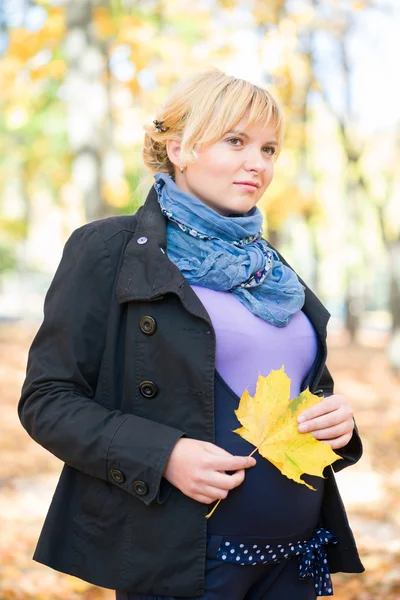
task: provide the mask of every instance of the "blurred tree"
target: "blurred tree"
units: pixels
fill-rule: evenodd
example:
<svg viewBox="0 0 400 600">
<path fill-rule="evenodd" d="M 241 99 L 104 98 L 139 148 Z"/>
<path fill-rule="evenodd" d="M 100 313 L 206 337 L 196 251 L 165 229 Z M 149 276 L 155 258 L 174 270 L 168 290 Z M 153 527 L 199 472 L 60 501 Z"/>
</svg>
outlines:
<svg viewBox="0 0 400 600">
<path fill-rule="evenodd" d="M 314 71 L 318 79 L 318 89 L 337 124 L 342 148 L 345 158 L 343 177 L 345 201 L 342 206 L 346 212 L 346 227 L 343 237 L 349 256 L 358 257 L 353 260 L 347 260 L 344 265 L 346 286 L 345 291 L 345 323 L 351 339 L 355 339 L 359 325 L 360 317 L 366 301 L 365 294 L 366 285 L 363 279 L 367 270 L 368 258 L 363 245 L 359 243 L 360 235 L 364 225 L 363 218 L 367 196 L 366 184 L 362 167 L 362 160 L 364 155 L 365 141 L 359 132 L 353 92 L 352 62 L 350 52 L 357 13 L 372 7 L 371 0 L 362 0 L 355 2 L 349 2 L 347 6 L 333 3 L 329 6 L 321 0 L 311 0 L 317 16 L 316 25 L 326 31 L 336 46 L 338 78 L 341 82 L 343 93 L 343 102 L 338 105 L 329 86 L 329 81 L 319 65 L 317 45 L 312 44 L 311 59 Z"/>
<path fill-rule="evenodd" d="M 102 163 L 104 152 L 109 146 L 111 137 L 108 125 L 110 108 L 109 95 L 107 88 L 108 47 L 106 43 L 100 41 L 93 27 L 94 0 L 66 0 L 66 20 L 67 26 L 65 42 L 65 51 L 68 69 L 65 78 L 65 96 L 67 107 L 69 141 L 72 153 L 72 182 L 80 192 L 85 208 L 86 220 L 91 221 L 108 215 L 106 202 L 103 196 L 101 183 Z M 108 0 L 95 0 L 97 5 L 109 6 Z"/>
<path fill-rule="evenodd" d="M 384 246 L 387 253 L 387 261 L 389 272 L 389 307 L 392 319 L 391 331 L 392 337 L 389 347 L 389 357 L 393 370 L 400 375 L 400 199 L 400 180 L 398 168 L 400 161 L 400 123 L 394 135 L 386 135 L 383 143 L 386 148 L 386 152 L 383 156 L 380 166 L 380 174 L 366 166 L 366 180 L 370 197 L 375 201 L 378 222 Z M 371 152 L 376 152 L 376 147 Z M 386 155 L 389 148 L 389 156 Z"/>
<path fill-rule="evenodd" d="M 301 214 L 309 208 L 309 189 L 305 192 L 305 186 L 300 186 L 300 181 L 305 181 L 306 176 L 299 162 L 299 145 L 305 132 L 306 122 L 299 115 L 299 105 L 304 99 L 303 64 L 287 50 L 298 43 L 297 30 L 292 16 L 288 11 L 287 3 L 281 0 L 277 0 L 267 3 L 257 0 L 254 4 L 253 15 L 261 37 L 260 58 L 264 67 L 264 78 L 267 85 L 279 98 L 284 108 L 286 124 L 285 145 L 285 154 L 280 160 L 285 162 L 284 179 L 278 174 L 274 181 L 274 185 L 268 191 L 262 203 L 265 212 L 267 224 L 266 236 L 273 246 L 279 246 L 282 227 L 290 215 Z M 299 68 L 302 72 L 299 77 Z"/>
<path fill-rule="evenodd" d="M 311 1 L 304 2 L 299 6 L 277 0 L 266 7 L 265 3 L 256 3 L 253 11 L 264 36 L 264 50 L 266 70 L 265 77 L 266 81 L 277 94 L 283 104 L 287 123 L 286 130 L 283 161 L 273 185 L 267 194 L 264 202 L 268 225 L 268 238 L 272 243 L 279 244 L 280 233 L 284 231 L 286 223 L 295 215 L 305 223 L 311 255 L 312 266 L 308 277 L 311 286 L 320 292 L 319 273 L 319 266 L 323 258 L 316 231 L 321 228 L 322 207 L 318 197 L 316 186 L 318 175 L 313 160 L 313 141 L 310 134 L 314 126 L 313 115 L 312 96 L 319 84 L 314 66 L 313 43 L 314 36 L 320 25 L 316 10 Z"/>
</svg>

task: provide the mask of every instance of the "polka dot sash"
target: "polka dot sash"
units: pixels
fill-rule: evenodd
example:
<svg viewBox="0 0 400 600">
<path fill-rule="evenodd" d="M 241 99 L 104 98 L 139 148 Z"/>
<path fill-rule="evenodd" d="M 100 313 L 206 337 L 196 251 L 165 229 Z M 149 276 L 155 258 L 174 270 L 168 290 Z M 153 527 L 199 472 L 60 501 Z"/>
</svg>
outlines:
<svg viewBox="0 0 400 600">
<path fill-rule="evenodd" d="M 333 596 L 333 587 L 329 570 L 326 552 L 324 546 L 329 543 L 336 544 L 337 540 L 329 531 L 323 528 L 319 528 L 314 533 L 311 538 L 305 541 L 291 542 L 277 545 L 242 543 L 228 541 L 224 538 L 215 556 L 219 560 L 240 565 L 250 565 L 278 563 L 284 559 L 298 557 L 299 579 L 313 578 L 317 596 Z"/>
</svg>

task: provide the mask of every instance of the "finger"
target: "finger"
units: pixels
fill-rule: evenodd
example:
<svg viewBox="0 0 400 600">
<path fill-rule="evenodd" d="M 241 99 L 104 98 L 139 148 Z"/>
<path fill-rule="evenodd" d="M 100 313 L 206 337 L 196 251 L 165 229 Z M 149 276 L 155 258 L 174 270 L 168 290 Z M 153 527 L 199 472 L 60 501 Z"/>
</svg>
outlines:
<svg viewBox="0 0 400 600">
<path fill-rule="evenodd" d="M 340 437 L 349 433 L 352 429 L 349 423 L 345 422 L 335 426 L 319 430 L 313 431 L 311 433 L 315 439 L 320 440 L 332 440 Z"/>
<path fill-rule="evenodd" d="M 214 500 L 216 499 L 200 494 L 196 494 L 198 495 L 191 496 L 193 499 L 201 503 L 207 504 L 211 504 L 216 501 Z"/>
<path fill-rule="evenodd" d="M 254 457 L 246 456 L 231 456 L 224 457 L 226 456 L 217 456 L 213 457 L 212 466 L 213 470 L 224 471 L 235 471 L 251 467 L 255 465 L 256 461 Z"/>
<path fill-rule="evenodd" d="M 297 418 L 299 422 L 305 421 L 328 413 L 336 410 L 343 405 L 344 399 L 343 397 L 337 395 L 333 395 L 326 398 L 324 398 L 319 402 L 313 406 L 299 414 Z"/>
<path fill-rule="evenodd" d="M 243 482 L 245 475 L 245 469 L 240 469 L 242 470 L 235 471 L 234 474 L 230 475 L 223 473 L 218 472 L 214 472 L 208 481 L 209 484 L 215 487 L 226 490 L 230 490 L 239 485 Z"/>
<path fill-rule="evenodd" d="M 222 500 L 226 498 L 228 494 L 229 490 L 221 489 L 217 487 L 208 486 L 203 489 L 202 488 L 201 492 L 203 495 L 211 498 L 215 500 L 221 499 Z"/>
<path fill-rule="evenodd" d="M 234 471 L 238 469 L 247 468 L 256 464 L 256 459 L 252 457 L 245 457 L 241 456 L 233 455 L 222 448 L 212 443 L 204 442 L 205 448 L 209 453 L 214 455 L 214 456 L 238 459 L 237 465 L 240 465 L 234 468 L 221 468 L 221 470 L 228 471 Z M 240 461 L 244 461 L 242 465 Z"/>
<path fill-rule="evenodd" d="M 230 478 L 231 488 L 229 489 L 232 489 L 242 484 L 245 478 L 245 471 L 243 468 L 242 470 L 238 470 L 235 474 L 229 476 Z"/>
<path fill-rule="evenodd" d="M 333 427 L 343 422 L 347 422 L 349 417 L 347 413 L 348 412 L 341 408 L 333 412 L 328 413 L 316 418 L 308 420 L 299 424 L 298 429 L 301 432 L 310 432 L 326 428 Z"/>
<path fill-rule="evenodd" d="M 333 450 L 342 448 L 347 445 L 347 444 L 350 440 L 352 436 L 352 434 L 346 434 L 334 440 L 321 440 L 322 442 L 327 444 L 330 445 Z"/>
</svg>

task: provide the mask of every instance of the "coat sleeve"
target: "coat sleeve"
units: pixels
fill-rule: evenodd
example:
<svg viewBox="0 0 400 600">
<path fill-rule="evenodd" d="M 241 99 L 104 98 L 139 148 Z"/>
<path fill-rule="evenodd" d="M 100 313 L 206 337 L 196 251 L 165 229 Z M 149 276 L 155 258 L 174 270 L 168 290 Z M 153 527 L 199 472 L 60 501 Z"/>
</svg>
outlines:
<svg viewBox="0 0 400 600">
<path fill-rule="evenodd" d="M 43 322 L 30 348 L 26 376 L 18 406 L 18 413 L 22 424 L 32 438 L 68 465 L 94 477 L 108 481 L 140 499 L 146 504 L 160 500 L 160 488 L 164 467 L 175 444 L 184 432 L 156 422 L 116 410 L 108 410 L 94 400 L 99 372 L 103 357 L 109 309 L 116 276 L 116 269 L 112 264 L 108 247 L 94 226 L 88 225 L 75 231 L 66 244 L 62 258 L 45 299 Z"/>
<path fill-rule="evenodd" d="M 346 467 L 353 465 L 361 458 L 363 451 L 362 443 L 354 418 L 354 428 L 352 438 L 343 448 L 333 450 L 343 459 L 335 462 L 332 465 L 335 472 L 339 471 Z M 320 387 L 326 396 L 334 394 L 334 384 L 333 379 L 327 367 L 325 365 L 318 387 Z"/>
</svg>

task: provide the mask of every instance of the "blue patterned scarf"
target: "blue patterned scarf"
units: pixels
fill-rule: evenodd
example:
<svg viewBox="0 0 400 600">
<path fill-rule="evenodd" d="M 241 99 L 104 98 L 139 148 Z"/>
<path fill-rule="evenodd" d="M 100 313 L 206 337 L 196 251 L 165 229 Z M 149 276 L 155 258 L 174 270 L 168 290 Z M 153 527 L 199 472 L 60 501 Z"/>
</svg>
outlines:
<svg viewBox="0 0 400 600">
<path fill-rule="evenodd" d="M 196 285 L 222 291 L 230 291 L 251 311 L 257 316 L 278 327 L 286 326 L 293 315 L 303 307 L 305 297 L 304 289 L 294 272 L 280 261 L 277 254 L 262 238 L 262 216 L 258 208 L 254 207 L 242 216 L 229 217 L 220 215 L 195 197 L 181 190 L 169 175 L 158 172 L 155 176 L 155 187 L 162 213 L 168 218 L 167 229 L 167 254 L 190 284 Z"/>
</svg>

